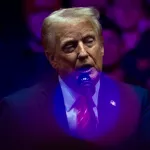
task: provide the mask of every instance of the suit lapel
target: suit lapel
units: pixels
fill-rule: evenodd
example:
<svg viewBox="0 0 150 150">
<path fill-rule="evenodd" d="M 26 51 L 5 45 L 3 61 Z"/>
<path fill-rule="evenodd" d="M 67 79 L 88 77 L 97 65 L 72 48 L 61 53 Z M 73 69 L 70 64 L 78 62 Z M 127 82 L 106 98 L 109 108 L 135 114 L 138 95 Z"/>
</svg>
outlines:
<svg viewBox="0 0 150 150">
<path fill-rule="evenodd" d="M 45 94 L 49 102 L 49 114 L 51 117 L 49 118 L 53 118 L 54 123 L 53 123 L 56 128 L 57 125 L 58 129 L 58 133 L 59 131 L 62 132 L 63 130 L 67 131 L 69 130 L 69 126 L 67 121 L 67 117 L 65 111 L 66 113 L 65 109 L 64 100 L 61 89 L 58 79 L 58 74 L 56 73 L 51 74 L 53 75 L 46 75 L 44 81 L 42 83 L 42 87 L 44 87 L 43 92 L 44 96 Z"/>
<path fill-rule="evenodd" d="M 119 93 L 118 88 L 116 83 L 107 77 L 103 74 L 101 74 L 100 79 L 100 86 L 98 102 L 98 107 L 99 125 L 99 135 L 102 137 L 107 135 L 107 133 L 109 133 L 116 124 L 119 112 Z"/>
<path fill-rule="evenodd" d="M 99 123 L 100 135 L 102 135 L 109 130 L 110 130 L 110 128 L 114 126 L 116 121 L 119 109 L 118 110 L 119 100 L 119 94 L 116 83 L 107 77 L 102 74 L 101 73 L 100 86 L 100 87 L 98 99 L 98 109 Z M 53 76 L 45 78 L 46 79 L 44 87 L 44 91 L 48 97 L 49 101 L 49 105 L 50 113 L 53 113 L 54 119 L 59 127 L 64 129 L 64 130 L 68 132 L 69 131 L 69 127 L 65 110 L 64 100 L 61 88 L 58 80 L 58 76 L 57 74 L 53 74 Z M 116 103 L 116 107 L 115 105 Z"/>
<path fill-rule="evenodd" d="M 98 108 L 99 124 L 98 137 L 99 143 L 105 144 L 111 144 L 117 142 L 123 138 L 125 132 L 122 132 L 127 122 L 125 118 L 127 118 L 126 114 L 126 104 L 131 105 L 131 98 L 126 100 L 125 96 L 129 94 L 127 93 L 129 92 L 121 92 L 121 88 L 124 91 L 124 87 L 123 89 L 118 82 L 112 80 L 106 76 L 102 74 L 101 73 L 100 82 L 100 87 L 98 99 Z M 65 111 L 65 108 L 63 96 L 60 85 L 58 81 L 58 77 L 55 73 L 54 77 L 48 77 L 49 80 L 46 81 L 46 86 L 44 86 L 44 94 L 46 94 L 48 98 L 49 102 L 49 106 L 50 114 L 53 114 L 53 117 L 55 121 L 54 126 L 55 129 L 55 124 L 58 127 L 59 131 L 57 132 L 59 137 L 60 136 L 60 132 L 62 133 L 64 131 L 69 132 L 69 127 Z M 133 107 L 129 107 L 130 111 Z M 128 124 L 131 124 L 128 120 Z"/>
<path fill-rule="evenodd" d="M 69 127 L 67 119 L 65 107 L 64 102 L 64 100 L 61 88 L 59 82 L 58 85 L 56 88 L 55 93 L 54 91 L 54 96 L 53 101 L 54 99 L 53 103 L 54 109 L 54 115 L 59 126 L 65 130 L 66 131 L 70 130 L 69 129 Z"/>
<path fill-rule="evenodd" d="M 102 75 L 101 77 L 100 84 L 99 98 L 98 105 L 99 125 L 99 134 L 103 144 L 105 143 L 108 144 L 113 144 L 118 143 L 121 141 L 126 141 L 128 138 L 130 142 L 130 137 L 135 136 L 132 134 L 134 134 L 137 124 L 139 111 L 139 107 L 137 103 L 136 96 L 134 96 L 133 89 L 128 87 L 127 85 L 113 80 L 106 76 Z"/>
</svg>

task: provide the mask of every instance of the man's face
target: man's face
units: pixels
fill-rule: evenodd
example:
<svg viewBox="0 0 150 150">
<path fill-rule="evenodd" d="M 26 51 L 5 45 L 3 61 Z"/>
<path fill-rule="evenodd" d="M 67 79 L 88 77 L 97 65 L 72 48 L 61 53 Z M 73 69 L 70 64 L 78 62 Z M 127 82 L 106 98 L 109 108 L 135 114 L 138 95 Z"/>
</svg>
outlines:
<svg viewBox="0 0 150 150">
<path fill-rule="evenodd" d="M 56 52 L 54 58 L 51 62 L 52 66 L 58 71 L 59 75 L 63 77 L 70 76 L 74 78 L 74 79 L 78 79 L 78 76 L 82 73 L 88 73 L 92 80 L 94 80 L 98 77 L 99 73 L 100 70 L 101 72 L 102 66 L 103 47 L 101 44 L 100 37 L 98 36 L 91 23 L 87 21 L 83 21 L 85 22 L 79 22 L 74 24 L 68 23 L 62 24 L 58 26 L 57 31 Z"/>
</svg>

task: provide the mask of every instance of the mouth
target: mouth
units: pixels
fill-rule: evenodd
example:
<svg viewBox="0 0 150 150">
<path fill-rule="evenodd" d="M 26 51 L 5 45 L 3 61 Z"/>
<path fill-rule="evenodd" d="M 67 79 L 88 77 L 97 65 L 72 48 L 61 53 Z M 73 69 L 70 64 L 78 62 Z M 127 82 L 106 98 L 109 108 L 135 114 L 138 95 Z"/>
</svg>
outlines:
<svg viewBox="0 0 150 150">
<path fill-rule="evenodd" d="M 77 69 L 77 71 L 81 72 L 82 73 L 86 73 L 90 72 L 93 66 L 89 64 L 85 64 L 87 65 L 84 65 Z"/>
</svg>

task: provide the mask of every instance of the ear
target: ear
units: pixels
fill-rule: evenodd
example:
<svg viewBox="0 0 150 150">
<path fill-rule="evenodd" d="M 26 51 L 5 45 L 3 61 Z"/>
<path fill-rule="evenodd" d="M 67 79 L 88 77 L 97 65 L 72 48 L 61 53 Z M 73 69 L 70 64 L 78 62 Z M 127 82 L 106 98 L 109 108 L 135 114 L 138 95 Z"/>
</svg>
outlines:
<svg viewBox="0 0 150 150">
<path fill-rule="evenodd" d="M 45 51 L 45 54 L 52 67 L 55 69 L 57 69 L 57 64 L 56 57 L 54 53 L 50 53 L 49 51 Z"/>
<path fill-rule="evenodd" d="M 104 56 L 104 46 L 102 46 L 101 49 L 101 56 Z"/>
<path fill-rule="evenodd" d="M 99 41 L 100 49 L 101 56 L 104 56 L 104 39 L 102 33 L 101 33 L 99 37 Z"/>
</svg>

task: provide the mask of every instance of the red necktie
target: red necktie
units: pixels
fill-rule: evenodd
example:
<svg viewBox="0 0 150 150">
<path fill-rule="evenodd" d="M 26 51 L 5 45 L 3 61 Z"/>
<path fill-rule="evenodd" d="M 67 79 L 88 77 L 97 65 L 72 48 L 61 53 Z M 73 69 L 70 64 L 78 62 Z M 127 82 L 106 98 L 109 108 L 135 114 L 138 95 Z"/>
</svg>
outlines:
<svg viewBox="0 0 150 150">
<path fill-rule="evenodd" d="M 74 107 L 77 111 L 77 122 L 76 131 L 79 136 L 81 136 L 88 137 L 88 136 L 93 134 L 95 133 L 97 129 L 98 121 L 93 110 L 94 104 L 94 103 L 92 98 L 88 98 L 88 99 L 82 96 L 78 99 L 77 100 L 75 104 L 75 107 Z"/>
</svg>

